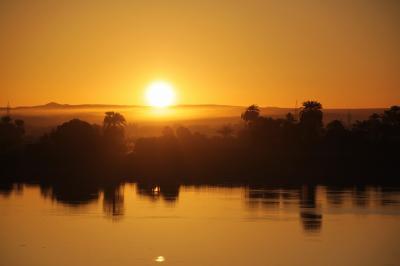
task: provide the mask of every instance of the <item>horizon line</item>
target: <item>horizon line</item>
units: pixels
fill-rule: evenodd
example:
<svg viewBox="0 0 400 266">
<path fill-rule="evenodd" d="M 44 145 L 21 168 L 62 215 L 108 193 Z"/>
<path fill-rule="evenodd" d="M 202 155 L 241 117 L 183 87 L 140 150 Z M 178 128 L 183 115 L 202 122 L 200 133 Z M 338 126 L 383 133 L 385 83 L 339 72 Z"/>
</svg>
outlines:
<svg viewBox="0 0 400 266">
<path fill-rule="evenodd" d="M 9 106 L 0 106 L 0 109 L 3 110 L 10 108 L 11 109 L 18 109 L 41 108 L 47 108 L 52 109 L 50 108 L 58 109 L 56 108 L 83 107 L 85 106 L 90 107 L 100 107 L 98 108 L 104 107 L 129 108 L 155 108 L 149 105 L 131 104 L 115 104 L 93 103 L 71 104 L 60 103 L 52 101 L 44 104 L 32 105 L 22 105 L 13 107 Z M 212 106 L 219 107 L 238 107 L 245 108 L 252 104 L 246 105 L 233 105 L 225 104 L 205 103 L 200 104 L 180 104 L 172 105 L 165 108 L 190 107 Z M 386 109 L 393 105 L 385 107 L 323 107 L 323 109 L 346 109 L 350 110 L 359 109 Z M 257 105 L 261 108 L 268 108 L 291 109 L 296 109 L 295 107 L 271 106 L 267 106 Z M 300 105 L 297 109 L 301 109 Z"/>
</svg>

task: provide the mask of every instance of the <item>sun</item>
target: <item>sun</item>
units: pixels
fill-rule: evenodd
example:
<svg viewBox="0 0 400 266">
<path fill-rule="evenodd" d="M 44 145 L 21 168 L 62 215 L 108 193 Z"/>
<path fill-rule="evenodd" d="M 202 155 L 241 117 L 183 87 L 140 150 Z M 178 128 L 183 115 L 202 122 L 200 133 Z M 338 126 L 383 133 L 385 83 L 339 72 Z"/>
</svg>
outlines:
<svg viewBox="0 0 400 266">
<path fill-rule="evenodd" d="M 152 83 L 147 87 L 146 92 L 146 99 L 149 105 L 155 107 L 164 108 L 162 107 L 167 107 L 173 104 L 175 101 L 176 96 L 172 85 L 166 82 L 162 81 L 156 81 Z"/>
</svg>

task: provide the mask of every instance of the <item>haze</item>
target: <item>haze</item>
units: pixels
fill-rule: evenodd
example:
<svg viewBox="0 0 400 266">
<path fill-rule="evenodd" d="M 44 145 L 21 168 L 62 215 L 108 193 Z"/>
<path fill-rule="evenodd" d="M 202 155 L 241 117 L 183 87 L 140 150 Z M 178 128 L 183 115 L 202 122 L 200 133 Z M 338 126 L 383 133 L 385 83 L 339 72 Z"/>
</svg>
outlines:
<svg viewBox="0 0 400 266">
<path fill-rule="evenodd" d="M 178 97 L 177 104 L 195 104 L 206 103 L 240 105 L 255 103 L 265 106 L 294 107 L 296 100 L 315 99 L 323 103 L 325 107 L 386 107 L 400 102 L 400 58 L 398 50 L 400 46 L 399 21 L 400 2 L 396 1 L 213 1 L 54 1 L 6 0 L 0 2 L 0 89 L 1 93 L 0 106 L 5 106 L 9 100 L 13 106 L 41 104 L 52 101 L 68 103 L 144 104 L 144 88 L 154 80 L 166 80 L 175 86 Z"/>
</svg>

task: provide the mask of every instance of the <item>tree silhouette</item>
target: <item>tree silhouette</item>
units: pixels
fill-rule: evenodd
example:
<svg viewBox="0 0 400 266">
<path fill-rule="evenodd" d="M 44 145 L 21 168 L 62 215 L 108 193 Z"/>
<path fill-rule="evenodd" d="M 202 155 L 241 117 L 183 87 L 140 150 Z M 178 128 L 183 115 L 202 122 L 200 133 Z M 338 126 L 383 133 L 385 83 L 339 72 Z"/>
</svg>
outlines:
<svg viewBox="0 0 400 266">
<path fill-rule="evenodd" d="M 79 157 L 83 154 L 94 154 L 94 152 L 99 143 L 100 133 L 92 125 L 87 122 L 77 119 L 73 119 L 57 127 L 50 135 L 50 140 L 54 143 L 57 153 L 64 155 L 68 155 L 72 158 L 75 157 Z"/>
<path fill-rule="evenodd" d="M 125 132 L 124 128 L 126 124 L 126 120 L 123 115 L 117 112 L 109 111 L 111 112 L 106 112 L 103 122 L 103 142 L 106 150 L 110 155 L 116 161 L 123 155 L 126 150 L 125 136 Z M 111 162 L 110 160 L 107 161 Z"/>
<path fill-rule="evenodd" d="M 332 121 L 326 125 L 326 129 L 328 132 L 339 131 L 344 131 L 345 129 L 344 125 L 343 124 L 340 120 L 334 120 Z"/>
<path fill-rule="evenodd" d="M 124 116 L 117 112 L 109 111 L 111 112 L 106 112 L 105 115 L 103 122 L 103 127 L 106 129 L 114 127 L 114 128 L 119 127 L 123 127 L 126 125 L 126 121 L 124 117 Z"/>
<path fill-rule="evenodd" d="M 222 135 L 222 137 L 227 138 L 232 136 L 234 131 L 231 126 L 227 125 L 223 126 L 221 128 L 217 130 L 217 134 L 218 133 Z"/>
<path fill-rule="evenodd" d="M 24 126 L 24 122 L 21 120 L 16 120 L 12 124 L 13 119 L 9 116 L 3 116 L 0 121 L 0 154 L 4 152 L 5 153 L 12 151 L 21 147 L 23 143 L 23 136 L 25 132 Z"/>
<path fill-rule="evenodd" d="M 400 126 L 400 106 L 391 106 L 389 110 L 384 111 L 384 113 L 382 117 L 383 122 L 392 126 Z"/>
<path fill-rule="evenodd" d="M 255 105 L 248 106 L 240 116 L 247 124 L 233 134 L 233 127 L 226 125 L 215 131 L 226 139 L 209 136 L 191 131 L 184 127 L 165 127 L 160 137 L 135 137 L 132 146 L 128 146 L 125 137 L 126 120 L 121 114 L 114 112 L 106 112 L 102 125 L 95 125 L 76 119 L 64 123 L 51 132 L 46 134 L 37 141 L 33 138 L 24 138 L 24 122 L 7 116 L 0 118 L 0 179 L 3 172 L 25 173 L 34 172 L 34 176 L 44 176 L 46 182 L 55 182 L 49 179 L 71 181 L 87 180 L 96 185 L 97 180 L 111 176 L 130 177 L 145 180 L 161 181 L 167 183 L 191 180 L 209 180 L 213 182 L 229 181 L 242 182 L 309 182 L 323 181 L 326 175 L 329 181 L 346 181 L 337 177 L 360 171 L 364 174 L 378 173 L 375 178 L 361 182 L 388 180 L 394 180 L 399 169 L 397 159 L 400 148 L 400 106 L 393 106 L 381 113 L 372 115 L 366 120 L 357 122 L 349 128 L 345 127 L 341 121 L 335 120 L 323 127 L 323 113 L 321 104 L 314 101 L 308 101 L 303 104 L 298 123 L 290 112 L 285 118 L 275 118 L 260 115 L 260 108 Z M 359 182 L 358 178 L 349 180 Z"/>
<path fill-rule="evenodd" d="M 178 139 L 183 140 L 190 140 L 192 138 L 192 134 L 190 130 L 189 129 L 185 127 L 180 126 L 174 131 L 176 131 L 176 135 Z"/>
<path fill-rule="evenodd" d="M 343 142 L 343 138 L 347 135 L 348 131 L 340 120 L 334 120 L 332 121 L 326 125 L 326 136 L 328 140 L 336 140 L 340 142 Z"/>
<path fill-rule="evenodd" d="M 296 122 L 296 120 L 293 114 L 289 112 L 290 113 L 285 114 L 287 115 L 285 116 L 286 120 L 285 122 L 292 124 Z"/>
<path fill-rule="evenodd" d="M 25 125 L 24 121 L 20 119 L 16 119 L 14 122 L 16 126 L 16 127 L 22 135 L 23 133 L 24 135 L 25 131 L 24 125 Z"/>
<path fill-rule="evenodd" d="M 254 105 L 250 105 L 241 115 L 241 118 L 246 122 L 250 122 L 254 121 L 258 119 L 260 115 L 260 110 L 259 106 L 252 104 Z"/>
<path fill-rule="evenodd" d="M 303 107 L 300 112 L 300 122 L 306 124 L 312 125 L 316 127 L 322 127 L 322 122 L 323 114 L 321 110 L 322 109 L 322 105 L 318 102 L 314 101 L 307 101 L 303 103 Z"/>
<path fill-rule="evenodd" d="M 305 101 L 302 108 L 300 112 L 300 125 L 302 126 L 303 130 L 303 137 L 304 137 L 309 140 L 315 139 L 320 133 L 323 126 L 323 117 L 322 106 L 319 102 L 315 101 Z"/>
<path fill-rule="evenodd" d="M 6 115 L 8 116 L 4 116 L 1 118 L 1 122 L 5 124 L 11 123 L 12 120 L 10 116 Z"/>
</svg>

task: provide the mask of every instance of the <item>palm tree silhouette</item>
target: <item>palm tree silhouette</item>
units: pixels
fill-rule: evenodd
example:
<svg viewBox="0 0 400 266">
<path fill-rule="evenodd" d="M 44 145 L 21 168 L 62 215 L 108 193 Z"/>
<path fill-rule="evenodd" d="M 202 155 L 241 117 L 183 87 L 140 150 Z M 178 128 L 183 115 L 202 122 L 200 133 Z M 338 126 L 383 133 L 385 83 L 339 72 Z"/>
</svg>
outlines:
<svg viewBox="0 0 400 266">
<path fill-rule="evenodd" d="M 103 125 L 105 129 L 111 128 L 122 127 L 126 125 L 126 121 L 124 117 L 124 116 L 117 112 L 115 112 L 109 111 L 111 112 L 106 112 L 105 115 L 103 122 Z"/>
<path fill-rule="evenodd" d="M 307 127 L 317 129 L 322 127 L 322 121 L 323 117 L 322 108 L 322 104 L 316 101 L 306 101 L 303 103 L 303 107 L 300 113 L 300 123 L 306 126 Z"/>
<path fill-rule="evenodd" d="M 301 112 L 312 110 L 321 110 L 322 108 L 322 107 L 321 103 L 320 103 L 316 101 L 306 101 L 303 103 L 303 107 Z"/>
<path fill-rule="evenodd" d="M 318 139 L 322 132 L 323 124 L 323 117 L 322 106 L 320 102 L 314 101 L 305 101 L 302 108 L 300 112 L 300 125 L 302 129 L 302 135 L 304 140 L 310 141 L 314 141 Z"/>
<path fill-rule="evenodd" d="M 254 121 L 258 119 L 260 115 L 260 110 L 259 106 L 252 104 L 254 105 L 250 105 L 241 115 L 241 117 L 245 122 L 249 122 Z"/>
</svg>

